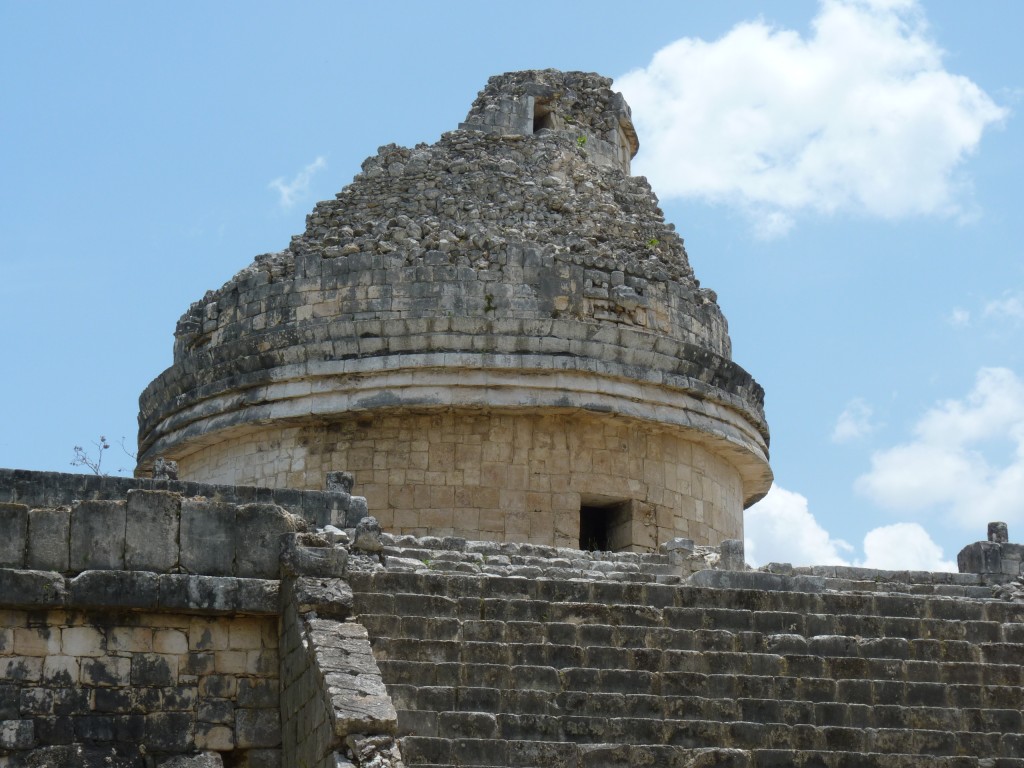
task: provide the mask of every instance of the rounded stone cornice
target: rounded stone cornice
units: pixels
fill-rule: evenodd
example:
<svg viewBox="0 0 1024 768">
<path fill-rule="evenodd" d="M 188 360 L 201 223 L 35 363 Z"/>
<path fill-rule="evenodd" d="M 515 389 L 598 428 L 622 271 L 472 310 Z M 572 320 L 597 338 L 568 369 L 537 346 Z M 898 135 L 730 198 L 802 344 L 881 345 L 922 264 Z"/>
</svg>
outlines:
<svg viewBox="0 0 1024 768">
<path fill-rule="evenodd" d="M 149 439 L 138 459 L 142 468 L 159 455 L 175 458 L 236 433 L 267 424 L 336 418 L 340 413 L 352 418 L 369 411 L 412 409 L 591 411 L 657 423 L 664 428 L 686 433 L 688 438 L 728 457 L 743 479 L 745 503 L 752 503 L 766 494 L 771 481 L 766 433 L 757 427 L 759 420 L 742 399 L 688 376 L 598 358 L 581 358 L 539 353 L 430 352 L 296 363 L 221 381 L 175 399 L 178 406 L 150 419 Z"/>
</svg>

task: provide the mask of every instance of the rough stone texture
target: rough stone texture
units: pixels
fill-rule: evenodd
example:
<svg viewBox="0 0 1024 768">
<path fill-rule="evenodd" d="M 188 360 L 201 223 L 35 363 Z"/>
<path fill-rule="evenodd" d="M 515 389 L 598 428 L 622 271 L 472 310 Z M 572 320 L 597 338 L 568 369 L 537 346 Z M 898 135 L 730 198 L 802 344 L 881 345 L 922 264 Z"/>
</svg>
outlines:
<svg viewBox="0 0 1024 768">
<path fill-rule="evenodd" d="M 220 753 L 208 751 L 196 755 L 176 756 L 160 762 L 158 768 L 223 768 L 224 763 Z"/>
<path fill-rule="evenodd" d="M 344 617 L 351 609 L 352 595 L 346 584 L 338 606 L 326 611 L 326 594 L 318 607 L 310 606 L 304 596 L 311 581 L 309 577 L 285 581 L 282 612 L 282 735 L 285 753 L 294 764 L 320 768 L 336 768 L 340 764 L 338 751 L 346 744 L 346 737 L 357 733 L 361 739 L 376 734 L 387 736 L 390 745 L 374 742 L 374 748 L 354 754 L 350 744 L 347 751 L 356 764 L 384 768 L 401 765 L 391 737 L 396 729 L 396 714 L 371 651 L 366 629 L 360 625 L 326 618 L 318 618 L 318 614 Z M 380 753 L 378 762 L 372 758 Z"/>
<path fill-rule="evenodd" d="M 557 545 L 573 544 L 572 522 L 564 520 L 570 507 L 638 504 L 633 523 L 649 515 L 666 518 L 652 538 L 644 525 L 624 533 L 623 547 L 650 551 L 673 534 L 707 544 L 741 536 L 741 509 L 763 495 L 770 485 L 762 389 L 730 359 L 730 341 L 715 295 L 694 279 L 682 241 L 665 219 L 646 180 L 626 175 L 637 144 L 626 104 L 600 75 L 545 70 L 493 77 L 460 127 L 429 146 L 382 148 L 335 200 L 319 203 L 287 250 L 263 256 L 189 309 L 177 324 L 174 363 L 140 397 L 140 474 L 159 454 L 178 459 L 182 477 L 221 482 L 252 482 L 278 487 L 321 488 L 325 472 L 353 471 L 361 487 L 374 488 L 369 510 L 382 521 L 391 508 L 410 517 L 414 507 L 389 497 L 413 486 L 423 498 L 418 517 L 393 526 L 404 532 L 464 531 L 479 539 L 495 532 L 475 517 L 505 515 L 514 521 L 502 537 Z M 528 482 L 501 470 L 504 458 L 452 457 L 452 467 L 431 468 L 418 457 L 480 447 L 479 418 L 577 442 L 596 435 L 594 414 L 614 415 L 598 425 L 642 436 L 637 442 L 608 435 L 591 462 L 624 468 L 613 489 L 600 488 L 600 469 L 568 471 L 559 457 L 575 454 L 553 445 L 552 467 L 531 467 Z M 373 447 L 372 482 L 356 456 L 392 419 L 417 422 L 394 448 Z M 450 418 L 456 429 L 452 446 L 426 445 L 415 433 L 436 416 Z M 694 477 L 663 478 L 662 440 L 670 446 Z M 703 504 L 722 505 L 714 524 L 701 516 Z"/>
<path fill-rule="evenodd" d="M 995 522 L 988 525 L 988 540 L 976 542 L 965 547 L 957 554 L 958 570 L 963 573 L 975 573 L 993 576 L 999 575 L 1020 580 L 1024 558 L 1024 545 L 1010 543 L 1008 539 L 1008 531 L 1005 523 Z"/>
<path fill-rule="evenodd" d="M 0 503 L 0 531 L 4 532 L 0 540 L 0 567 L 23 567 L 25 563 L 29 513 L 28 507 L 22 504 L 16 504 Z"/>
<path fill-rule="evenodd" d="M 130 570 L 167 571 L 178 564 L 181 497 L 171 492 L 161 491 L 129 490 L 127 497 L 127 512 L 125 554 L 125 567 Z"/>
<path fill-rule="evenodd" d="M 277 505 L 312 524 L 323 526 L 330 524 L 343 527 L 354 527 L 365 511 L 365 500 L 341 492 L 210 484 L 194 482 L 74 474 L 0 468 L 0 503 L 28 505 L 32 511 L 41 507 L 56 513 L 78 501 L 99 500 L 125 501 L 132 490 L 167 491 L 185 498 L 201 498 L 238 505 L 258 502 Z M 33 544 L 30 548 L 30 557 L 36 548 Z M 59 535 L 54 531 L 47 531 L 48 535 Z M 62 538 L 66 544 L 67 537 L 65 533 Z M 32 531 L 30 511 L 30 536 Z"/>
<path fill-rule="evenodd" d="M 386 554 L 383 566 L 350 575 L 358 621 L 369 630 L 375 657 L 396 708 L 402 756 L 407 766 L 689 766 L 751 768 L 871 766 L 875 768 L 986 768 L 1024 765 L 1024 741 L 1019 736 L 1024 689 L 1020 666 L 1021 607 L 992 599 L 983 575 L 887 571 L 831 566 L 805 568 L 777 565 L 763 571 L 703 571 L 670 581 L 649 555 L 630 555 L 638 570 L 585 578 L 556 578 L 572 553 L 528 545 L 491 544 L 493 557 L 520 558 L 517 568 L 504 573 L 461 569 L 485 550 L 482 542 L 451 542 L 449 568 L 431 569 L 443 542 L 399 537 L 388 547 L 431 552 L 418 569 L 392 568 Z"/>
<path fill-rule="evenodd" d="M 35 569 L 65 572 L 69 567 L 70 537 L 70 509 L 62 507 L 54 509 L 32 509 L 29 514 L 29 539 L 32 545 L 27 548 L 26 567 Z"/>
<path fill-rule="evenodd" d="M 123 500 L 79 501 L 72 505 L 70 521 L 70 568 L 74 571 L 82 571 L 95 568 L 106 569 L 120 569 L 124 567 L 126 504 Z"/>
<path fill-rule="evenodd" d="M 49 611 L 42 626 L 37 615 L 19 609 L 0 612 L 0 760 L 5 751 L 22 757 L 32 766 L 49 752 L 30 757 L 26 750 L 62 743 L 63 739 L 92 743 L 110 749 L 131 751 L 141 741 L 153 756 L 209 750 L 243 751 L 249 747 L 280 749 L 277 702 L 278 638 L 275 618 L 205 617 L 184 614 L 143 612 L 110 614 L 85 611 Z M 174 766 L 223 765 L 209 755 L 188 757 L 193 762 L 165 763 Z M 37 763 L 43 765 L 89 765 L 84 753 L 67 762 Z"/>
</svg>

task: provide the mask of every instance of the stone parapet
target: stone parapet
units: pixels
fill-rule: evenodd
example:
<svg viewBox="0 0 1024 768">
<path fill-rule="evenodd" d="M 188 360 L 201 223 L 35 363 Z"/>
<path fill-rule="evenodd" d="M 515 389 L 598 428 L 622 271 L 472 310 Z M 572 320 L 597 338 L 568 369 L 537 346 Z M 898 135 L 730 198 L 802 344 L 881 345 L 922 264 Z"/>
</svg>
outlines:
<svg viewBox="0 0 1024 768">
<path fill-rule="evenodd" d="M 0 514 L 18 515 L 20 507 L 39 508 L 53 508 L 68 507 L 76 502 L 93 501 L 127 501 L 130 491 L 161 491 L 184 498 L 200 498 L 213 502 L 236 505 L 257 504 L 275 505 L 311 524 L 322 526 L 329 524 L 352 528 L 365 513 L 365 499 L 340 490 L 325 491 L 234 485 L 219 485 L 188 481 L 91 475 L 0 468 Z M 15 521 L 11 530 L 17 532 L 19 524 Z M 15 505 L 16 509 L 10 509 L 5 505 Z"/>
</svg>

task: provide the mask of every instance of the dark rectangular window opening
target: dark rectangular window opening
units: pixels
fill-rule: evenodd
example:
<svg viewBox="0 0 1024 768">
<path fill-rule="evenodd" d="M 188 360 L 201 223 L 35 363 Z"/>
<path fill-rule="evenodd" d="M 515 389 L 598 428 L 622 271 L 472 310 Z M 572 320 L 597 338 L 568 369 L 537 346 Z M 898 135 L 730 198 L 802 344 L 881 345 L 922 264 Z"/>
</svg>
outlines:
<svg viewBox="0 0 1024 768">
<path fill-rule="evenodd" d="M 545 128 L 550 129 L 554 129 L 554 123 L 552 115 L 549 108 L 546 103 L 539 102 L 535 102 L 533 125 L 533 134 Z"/>
<path fill-rule="evenodd" d="M 632 505 L 630 501 L 614 501 L 605 503 L 585 502 L 580 507 L 580 528 L 579 549 L 586 551 L 624 551 L 632 544 Z"/>
</svg>

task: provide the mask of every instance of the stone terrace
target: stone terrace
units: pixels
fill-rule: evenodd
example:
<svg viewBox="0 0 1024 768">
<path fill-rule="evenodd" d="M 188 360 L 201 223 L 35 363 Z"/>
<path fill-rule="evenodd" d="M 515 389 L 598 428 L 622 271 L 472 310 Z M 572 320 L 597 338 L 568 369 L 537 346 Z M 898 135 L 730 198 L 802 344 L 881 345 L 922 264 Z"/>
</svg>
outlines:
<svg viewBox="0 0 1024 768">
<path fill-rule="evenodd" d="M 851 568 L 773 569 L 778 572 L 690 571 L 717 555 L 684 550 L 662 555 L 600 555 L 553 548 L 385 537 L 384 567 L 350 574 L 357 620 L 368 628 L 376 657 L 396 709 L 404 759 L 409 766 L 737 766 L 765 768 L 787 766 L 1024 766 L 1022 663 L 1024 631 L 1020 606 L 996 600 L 980 575 L 875 571 Z"/>
<path fill-rule="evenodd" d="M 601 768 L 621 766 L 804 768 L 1024 768 L 1024 589 L 1020 577 L 1023 548 L 1007 542 L 1004 528 L 961 552 L 961 563 L 979 572 L 958 574 L 776 565 L 750 572 L 736 540 L 712 549 L 675 538 L 655 553 L 593 552 L 536 545 L 388 535 L 373 518 L 351 519 L 366 503 L 351 493 L 351 477 L 333 477 L 330 492 L 276 492 L 162 480 L 101 482 L 73 476 L 0 471 L 0 665 L 0 768 L 76 765 L 110 768 L 286 768 L 290 766 L 401 768 Z"/>
</svg>

